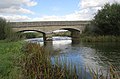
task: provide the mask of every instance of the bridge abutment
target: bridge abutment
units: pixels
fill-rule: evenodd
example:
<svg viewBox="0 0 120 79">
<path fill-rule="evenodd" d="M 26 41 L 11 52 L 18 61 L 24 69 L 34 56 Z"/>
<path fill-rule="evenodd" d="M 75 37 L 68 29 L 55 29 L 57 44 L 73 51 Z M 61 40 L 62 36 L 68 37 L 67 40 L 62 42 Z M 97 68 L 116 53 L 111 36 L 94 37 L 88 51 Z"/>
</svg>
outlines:
<svg viewBox="0 0 120 79">
<path fill-rule="evenodd" d="M 53 34 L 51 33 L 46 33 L 44 34 L 43 35 L 43 39 L 44 43 L 46 41 L 52 41 L 52 38 Z"/>
<path fill-rule="evenodd" d="M 80 37 L 80 31 L 71 31 L 71 37 L 74 41 L 74 39 L 79 39 Z"/>
</svg>

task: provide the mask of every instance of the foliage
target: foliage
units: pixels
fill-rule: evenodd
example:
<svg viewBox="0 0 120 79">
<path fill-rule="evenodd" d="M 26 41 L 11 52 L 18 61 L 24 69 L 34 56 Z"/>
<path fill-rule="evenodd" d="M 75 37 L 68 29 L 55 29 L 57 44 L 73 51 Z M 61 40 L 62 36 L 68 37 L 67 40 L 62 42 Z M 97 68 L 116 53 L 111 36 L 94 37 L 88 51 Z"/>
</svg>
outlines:
<svg viewBox="0 0 120 79">
<path fill-rule="evenodd" d="M 22 61 L 21 65 L 23 74 L 22 77 L 24 79 L 78 79 L 78 75 L 76 71 L 76 69 L 75 69 L 72 71 L 68 71 L 69 67 L 68 69 L 66 65 L 63 66 L 65 67 L 61 67 L 58 63 L 54 64 L 51 63 L 50 57 L 50 53 L 46 52 L 45 49 L 38 44 L 32 43 L 28 43 L 23 49 L 24 51 L 24 55 L 25 53 L 24 57 L 22 57 L 21 61 Z"/>
<path fill-rule="evenodd" d="M 6 27 L 7 23 L 5 19 L 4 18 L 0 18 L 0 40 L 2 40 L 6 38 L 6 29 L 7 31 Z M 9 29 L 8 28 L 8 30 L 9 30 Z"/>
<path fill-rule="evenodd" d="M 0 18 L 0 40 L 4 40 L 7 39 L 9 41 L 14 41 L 19 39 L 19 35 L 18 34 L 14 33 L 10 25 L 10 22 L 7 22 L 6 19 L 5 19 L 1 17 Z"/>
<path fill-rule="evenodd" d="M 116 3 L 112 4 L 108 4 L 104 5 L 104 7 L 100 10 L 98 12 L 94 17 L 93 22 L 92 20 L 93 27 L 94 25 L 93 32 L 100 35 L 120 35 L 120 4 Z"/>
<path fill-rule="evenodd" d="M 22 35 L 22 37 L 28 38 L 26 39 L 32 38 L 41 37 L 43 35 L 38 33 L 32 32 L 26 32 L 28 33 L 24 33 L 20 34 Z"/>
<path fill-rule="evenodd" d="M 10 43 L 3 41 L 5 40 L 1 41 L 0 42 L 0 79 L 19 79 L 20 75 L 20 70 L 19 72 L 20 68 L 17 64 L 18 64 L 17 60 L 18 62 L 18 58 L 23 54 L 21 52 L 22 42 L 8 42 Z"/>
<path fill-rule="evenodd" d="M 102 70 L 101 70 L 97 72 L 95 72 L 95 70 L 89 68 L 90 76 L 87 75 L 88 71 L 86 70 L 83 73 L 81 69 L 81 68 L 77 70 L 76 67 L 71 64 L 66 64 L 66 62 L 61 65 L 60 62 L 61 62 L 60 59 L 56 58 L 56 62 L 53 64 L 52 62 L 51 64 L 50 53 L 46 52 L 43 47 L 42 48 L 39 44 L 33 43 L 29 43 L 23 48 L 24 52 L 24 56 L 21 59 L 20 63 L 21 65 L 23 74 L 22 75 L 22 79 L 110 79 L 108 78 L 113 79 L 118 79 L 119 77 L 117 73 L 115 73 L 114 68 L 115 67 L 110 66 L 110 70 L 108 70 L 107 75 L 108 76 L 103 75 L 103 73 Z M 86 68 L 86 67 L 84 68 L 85 70 Z M 63 60 L 62 62 L 64 62 Z M 100 74 L 101 72 L 102 74 Z"/>
</svg>

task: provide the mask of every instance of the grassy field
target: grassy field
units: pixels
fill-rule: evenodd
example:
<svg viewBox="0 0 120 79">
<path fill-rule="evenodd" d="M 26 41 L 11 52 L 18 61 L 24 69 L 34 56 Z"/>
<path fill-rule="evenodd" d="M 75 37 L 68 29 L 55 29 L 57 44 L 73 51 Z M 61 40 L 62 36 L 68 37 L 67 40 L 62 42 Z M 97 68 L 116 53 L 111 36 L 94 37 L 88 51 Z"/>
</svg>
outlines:
<svg viewBox="0 0 120 79">
<path fill-rule="evenodd" d="M 18 65 L 17 67 L 17 61 L 21 55 L 21 51 L 20 51 L 22 46 L 22 42 L 10 42 L 0 41 L 0 79 L 19 79 L 20 75 L 18 74 L 20 73 L 19 70 L 20 69 Z"/>
</svg>

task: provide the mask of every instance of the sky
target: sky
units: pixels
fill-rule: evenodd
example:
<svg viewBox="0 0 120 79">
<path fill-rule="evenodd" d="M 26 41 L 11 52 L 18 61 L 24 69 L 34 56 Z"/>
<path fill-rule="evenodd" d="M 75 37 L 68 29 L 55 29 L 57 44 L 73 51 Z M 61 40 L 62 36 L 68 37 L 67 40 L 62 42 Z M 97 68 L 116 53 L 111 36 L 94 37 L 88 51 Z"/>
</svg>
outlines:
<svg viewBox="0 0 120 79">
<path fill-rule="evenodd" d="M 83 20 L 89 20 L 93 19 L 94 15 L 98 12 L 97 11 L 101 9 L 104 4 L 109 3 L 111 4 L 116 2 L 120 3 L 120 0 L 0 0 L 0 17 L 2 17 L 8 20 L 9 21 L 15 22 L 28 21 L 66 21 Z"/>
</svg>

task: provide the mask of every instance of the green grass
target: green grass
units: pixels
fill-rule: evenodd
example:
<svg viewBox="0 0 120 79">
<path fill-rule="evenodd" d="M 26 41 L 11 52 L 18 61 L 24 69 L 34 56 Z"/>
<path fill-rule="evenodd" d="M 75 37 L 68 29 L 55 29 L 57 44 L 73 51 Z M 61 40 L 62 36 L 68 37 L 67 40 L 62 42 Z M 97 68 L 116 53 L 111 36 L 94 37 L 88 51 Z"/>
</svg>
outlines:
<svg viewBox="0 0 120 79">
<path fill-rule="evenodd" d="M 19 75 L 19 67 L 17 65 L 17 61 L 21 55 L 21 51 L 20 51 L 22 46 L 22 42 L 6 42 L 3 40 L 1 40 L 0 43 L 0 79 L 18 79 Z"/>
</svg>

